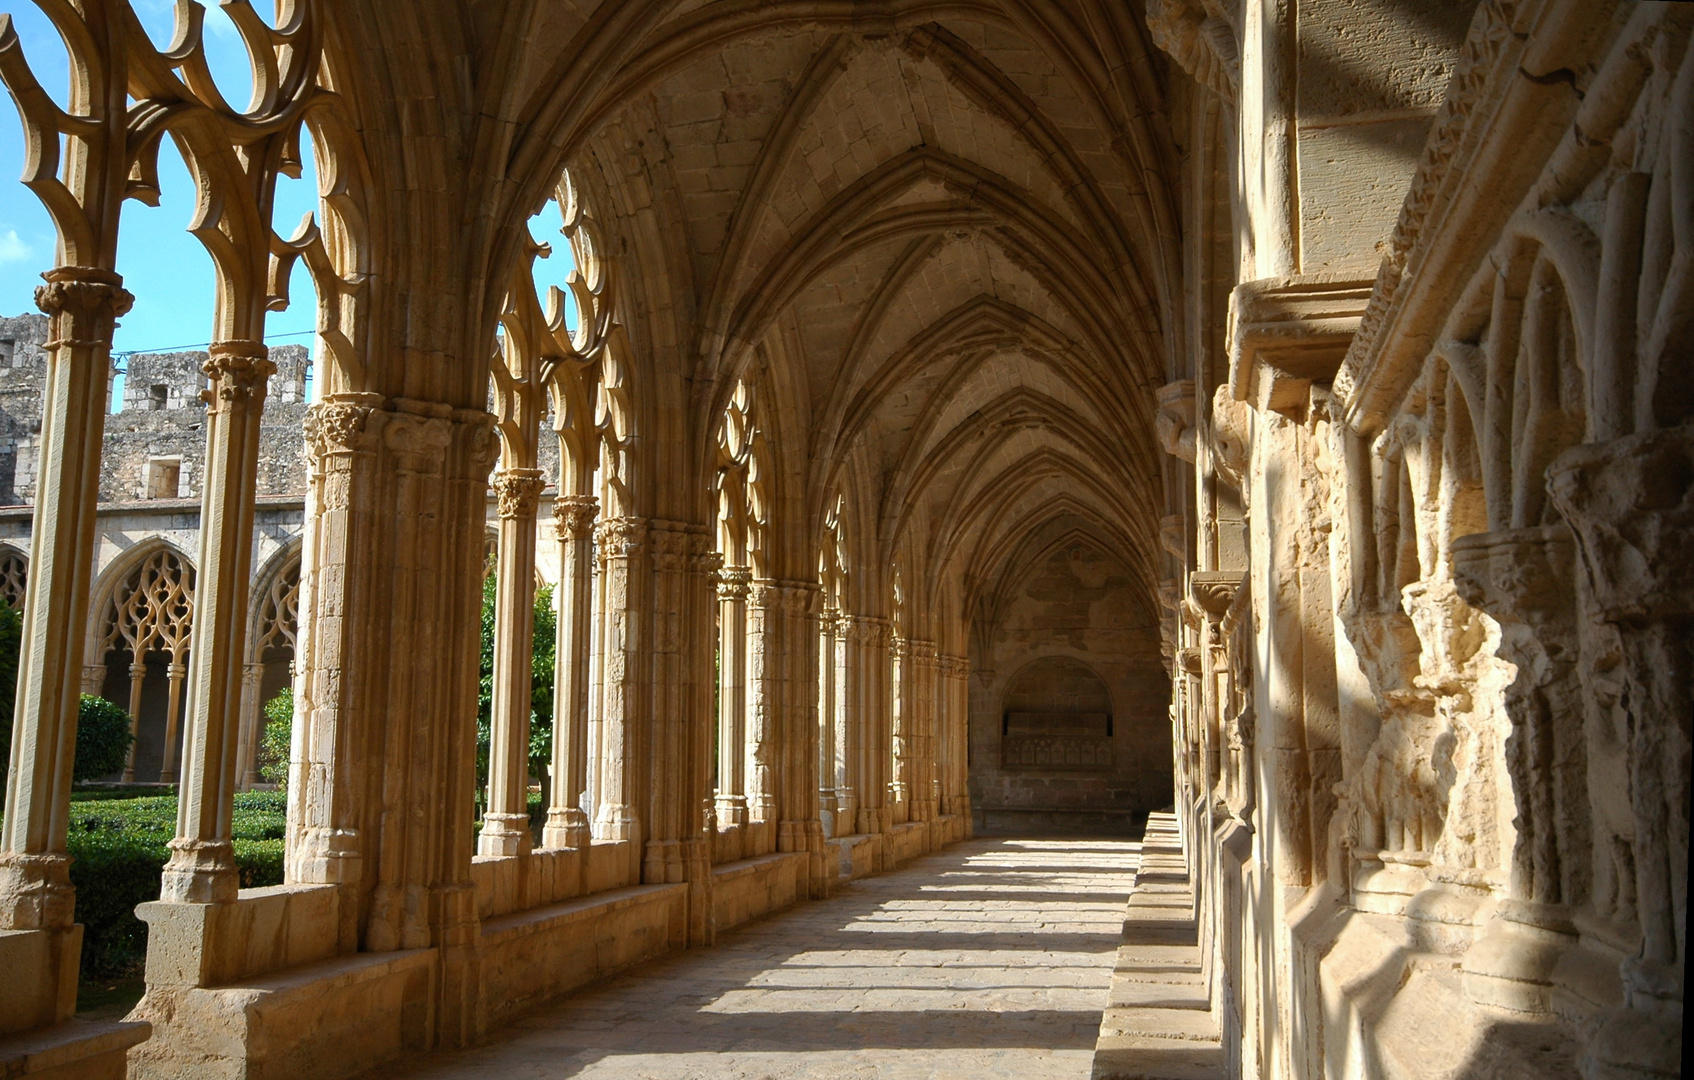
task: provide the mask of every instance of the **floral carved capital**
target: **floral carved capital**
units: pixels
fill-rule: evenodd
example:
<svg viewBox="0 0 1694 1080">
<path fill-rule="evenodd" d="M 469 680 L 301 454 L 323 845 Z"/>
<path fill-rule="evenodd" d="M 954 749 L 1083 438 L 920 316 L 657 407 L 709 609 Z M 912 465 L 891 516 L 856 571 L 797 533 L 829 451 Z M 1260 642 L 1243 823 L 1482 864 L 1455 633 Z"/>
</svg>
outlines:
<svg viewBox="0 0 1694 1080">
<path fill-rule="evenodd" d="M 559 541 L 568 542 L 591 537 L 598 512 L 598 499 L 592 496 L 572 495 L 559 497 L 554 504 L 554 528 Z"/>
<path fill-rule="evenodd" d="M 372 411 L 370 407 L 331 402 L 320 403 L 309 406 L 304 421 L 304 429 L 307 444 L 315 455 L 321 457 L 337 453 L 348 453 L 368 451 L 374 448 L 374 437 L 368 430 L 368 422 Z"/>
<path fill-rule="evenodd" d="M 212 412 L 217 413 L 254 406 L 262 407 L 269 379 L 276 372 L 276 365 L 270 360 L 268 351 L 262 343 L 247 341 L 214 342 L 210 347 L 208 360 L 201 364 L 211 386 L 200 395 Z"/>
<path fill-rule="evenodd" d="M 498 515 L 503 519 L 535 518 L 540 496 L 545 488 L 546 480 L 540 469 L 508 469 L 495 474 L 491 485 L 496 496 Z"/>
<path fill-rule="evenodd" d="M 122 287 L 117 274 L 86 268 L 71 267 L 52 271 L 45 275 L 46 284 L 36 287 L 34 296 L 37 307 L 48 315 L 67 315 L 75 319 L 96 320 L 121 317 L 133 307 L 134 296 Z"/>
</svg>

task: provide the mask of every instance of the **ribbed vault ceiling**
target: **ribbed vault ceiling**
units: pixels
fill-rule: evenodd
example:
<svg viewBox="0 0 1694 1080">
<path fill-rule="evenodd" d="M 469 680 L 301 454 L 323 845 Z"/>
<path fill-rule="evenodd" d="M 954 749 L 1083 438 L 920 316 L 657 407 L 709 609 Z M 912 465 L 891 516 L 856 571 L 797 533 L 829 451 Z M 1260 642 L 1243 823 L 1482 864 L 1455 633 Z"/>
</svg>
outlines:
<svg viewBox="0 0 1694 1080">
<path fill-rule="evenodd" d="M 671 400 L 688 411 L 689 469 L 708 471 L 713 427 L 740 375 L 757 377 L 775 412 L 761 420 L 781 465 L 777 503 L 794 526 L 781 536 L 783 576 L 803 576 L 814 564 L 824 506 L 846 491 L 869 559 L 901 558 L 928 582 L 962 573 L 965 600 L 982 602 L 1056 544 L 1080 541 L 1113 557 L 1152 590 L 1164 481 L 1152 434 L 1153 393 L 1181 347 L 1171 315 L 1180 256 L 1174 207 L 1178 168 L 1160 70 L 1136 4 L 1051 2 L 871 3 L 831 2 L 627 4 L 507 4 L 480 34 L 491 42 L 516 26 L 529 43 L 506 57 L 488 112 L 504 118 L 499 140 L 482 139 L 483 166 L 503 177 L 495 219 L 523 220 L 564 163 L 598 199 L 598 214 L 617 251 L 632 333 L 652 355 L 670 355 L 692 388 Z M 491 240 L 490 265 L 512 254 Z"/>
</svg>

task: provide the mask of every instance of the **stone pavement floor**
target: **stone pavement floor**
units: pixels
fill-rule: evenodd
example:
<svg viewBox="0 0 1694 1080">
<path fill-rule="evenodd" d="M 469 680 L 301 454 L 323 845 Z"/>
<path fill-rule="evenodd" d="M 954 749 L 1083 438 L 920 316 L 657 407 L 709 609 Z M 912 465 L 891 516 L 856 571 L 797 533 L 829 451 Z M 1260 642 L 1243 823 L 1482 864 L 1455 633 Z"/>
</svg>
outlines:
<svg viewBox="0 0 1694 1080">
<path fill-rule="evenodd" d="M 417 1056 L 381 1072 L 421 1080 L 572 1078 L 591 1080 L 791 1080 L 918 1080 L 1088 1078 L 1140 845 L 1125 839 L 992 839 L 969 840 L 890 873 L 845 884 L 828 901 L 808 902 L 719 936 L 716 946 L 672 954 L 562 1000 L 493 1033 L 486 1044 L 469 1050 Z"/>
</svg>

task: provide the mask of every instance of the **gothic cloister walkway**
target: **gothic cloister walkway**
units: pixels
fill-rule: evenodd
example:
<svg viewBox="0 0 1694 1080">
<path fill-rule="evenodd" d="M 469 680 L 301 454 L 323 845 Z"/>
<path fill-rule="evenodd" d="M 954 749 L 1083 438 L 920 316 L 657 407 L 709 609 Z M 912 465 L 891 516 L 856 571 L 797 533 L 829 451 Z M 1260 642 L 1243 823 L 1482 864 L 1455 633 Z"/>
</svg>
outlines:
<svg viewBox="0 0 1694 1080">
<path fill-rule="evenodd" d="M 722 935 L 714 947 L 669 956 L 518 1021 L 473 1050 L 416 1057 L 379 1075 L 449 1080 L 470 1077 L 646 1080 L 806 1078 L 1088 1078 L 1139 846 L 1125 839 L 991 839 L 968 841 L 889 873 L 843 885 L 838 893 Z"/>
</svg>

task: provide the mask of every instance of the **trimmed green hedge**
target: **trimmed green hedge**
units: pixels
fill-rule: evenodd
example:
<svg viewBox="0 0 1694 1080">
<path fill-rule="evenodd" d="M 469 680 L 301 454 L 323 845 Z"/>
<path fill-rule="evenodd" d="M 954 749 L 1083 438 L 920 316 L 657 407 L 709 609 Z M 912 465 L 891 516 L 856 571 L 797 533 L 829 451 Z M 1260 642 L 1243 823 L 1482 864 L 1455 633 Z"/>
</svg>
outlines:
<svg viewBox="0 0 1694 1080">
<path fill-rule="evenodd" d="M 161 874 L 175 830 L 177 800 L 174 795 L 72 802 L 67 847 L 74 859 L 70 876 L 76 888 L 76 917 L 85 926 L 81 968 L 85 978 L 104 977 L 138 970 L 146 955 L 146 926 L 133 914 L 136 905 L 159 898 Z M 243 888 L 282 883 L 285 797 L 281 792 L 247 792 L 236 795 L 233 822 L 234 847 Z"/>
</svg>

